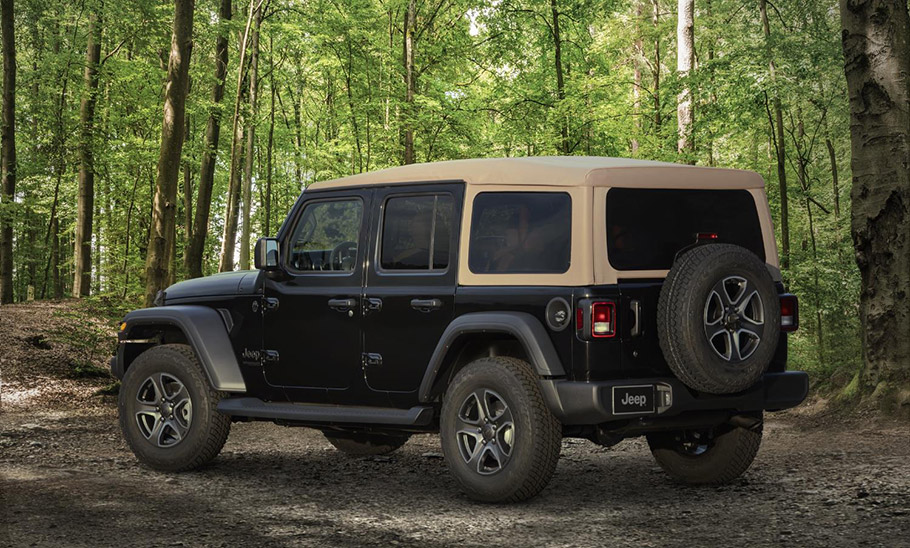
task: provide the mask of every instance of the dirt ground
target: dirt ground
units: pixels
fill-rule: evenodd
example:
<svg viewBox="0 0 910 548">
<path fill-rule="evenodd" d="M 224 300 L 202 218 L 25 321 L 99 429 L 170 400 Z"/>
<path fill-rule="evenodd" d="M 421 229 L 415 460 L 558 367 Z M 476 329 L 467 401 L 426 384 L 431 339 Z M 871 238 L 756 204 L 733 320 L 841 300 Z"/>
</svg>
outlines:
<svg viewBox="0 0 910 548">
<path fill-rule="evenodd" d="M 655 464 L 642 440 L 630 440 L 608 450 L 582 440 L 564 440 L 560 464 L 549 487 L 531 502 L 509 506 L 478 505 L 464 498 L 447 472 L 436 436 L 419 435 L 389 457 L 349 458 L 335 452 L 318 431 L 286 428 L 266 423 L 236 423 L 222 455 L 202 471 L 173 475 L 158 473 L 139 466 L 119 434 L 114 397 L 97 393 L 111 380 L 78 367 L 87 360 L 100 366 L 106 358 L 67 340 L 60 327 L 76 329 L 93 320 L 66 312 L 66 305 L 3 306 L 0 317 L 0 546 L 91 546 L 128 544 L 138 546 L 599 546 L 910 546 L 910 425 L 870 418 L 839 419 L 810 408 L 769 416 L 762 448 L 752 468 L 732 485 L 703 489 L 672 484 Z"/>
</svg>

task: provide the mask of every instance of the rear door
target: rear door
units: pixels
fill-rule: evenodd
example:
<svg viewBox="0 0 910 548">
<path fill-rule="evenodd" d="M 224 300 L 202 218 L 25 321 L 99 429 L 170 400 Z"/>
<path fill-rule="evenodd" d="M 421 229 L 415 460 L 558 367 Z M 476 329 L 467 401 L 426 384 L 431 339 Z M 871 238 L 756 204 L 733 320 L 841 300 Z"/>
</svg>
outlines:
<svg viewBox="0 0 910 548">
<path fill-rule="evenodd" d="M 408 405 L 414 399 L 427 365 L 441 335 L 453 317 L 456 283 L 457 255 L 463 184 L 409 186 L 376 190 L 370 254 L 363 299 L 363 363 L 365 380 L 372 391 L 387 393 L 392 404 Z"/>
<path fill-rule="evenodd" d="M 765 255 L 761 228 L 755 200 L 749 191 L 740 189 L 689 189 L 613 188 L 608 191 L 606 208 L 608 259 L 612 267 L 618 271 L 621 298 L 620 315 L 620 333 L 623 343 L 623 367 L 626 373 L 640 376 L 670 374 L 659 344 L 657 329 L 657 309 L 663 279 L 653 274 L 672 268 L 677 252 L 696 243 L 698 234 L 717 236 L 713 241 L 738 245 L 751 251 L 764 261 Z M 691 321 L 702 321 L 701 316 L 693 316 Z"/>
</svg>

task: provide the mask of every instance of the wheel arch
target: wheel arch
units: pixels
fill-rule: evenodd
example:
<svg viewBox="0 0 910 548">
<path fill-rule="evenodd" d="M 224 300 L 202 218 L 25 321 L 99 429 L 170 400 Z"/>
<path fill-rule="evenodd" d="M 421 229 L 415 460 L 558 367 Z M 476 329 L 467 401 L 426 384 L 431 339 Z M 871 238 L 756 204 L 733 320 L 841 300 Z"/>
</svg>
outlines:
<svg viewBox="0 0 910 548">
<path fill-rule="evenodd" d="M 186 344 L 192 348 L 200 362 L 212 387 L 219 391 L 237 393 L 246 392 L 246 387 L 224 320 L 219 312 L 209 307 L 194 305 L 179 305 L 142 309 L 131 312 L 123 319 L 127 327 L 121 334 L 117 353 L 112 362 L 112 371 L 120 379 L 131 363 L 141 353 L 156 345 L 173 343 Z"/>
<path fill-rule="evenodd" d="M 531 364 L 538 376 L 546 378 L 564 377 L 566 373 L 547 332 L 540 321 L 530 314 L 522 312 L 476 312 L 462 315 L 451 322 L 441 336 L 429 362 L 419 389 L 419 398 L 421 402 L 431 401 L 442 392 L 460 368 L 478 358 L 490 356 L 510 356 L 522 359 Z"/>
</svg>

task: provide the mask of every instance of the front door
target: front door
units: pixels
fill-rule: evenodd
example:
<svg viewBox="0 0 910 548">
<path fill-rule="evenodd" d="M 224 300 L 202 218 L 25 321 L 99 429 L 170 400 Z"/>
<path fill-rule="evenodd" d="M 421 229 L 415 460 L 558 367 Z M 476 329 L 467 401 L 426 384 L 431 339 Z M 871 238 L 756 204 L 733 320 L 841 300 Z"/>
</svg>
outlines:
<svg viewBox="0 0 910 548">
<path fill-rule="evenodd" d="M 456 283 L 457 255 L 463 185 L 450 184 L 406 188 L 393 188 L 377 191 L 372 243 L 364 293 L 364 372 L 368 387 L 374 391 L 387 393 L 393 405 L 408 405 L 416 402 L 416 393 L 437 343 L 453 316 Z"/>
<path fill-rule="evenodd" d="M 267 354 L 265 376 L 269 384 L 282 387 L 292 401 L 340 401 L 363 385 L 361 374 L 361 297 L 371 191 L 348 191 L 343 194 L 323 195 L 316 194 L 302 204 L 282 246 L 283 275 L 267 280 L 265 287 L 264 344 Z"/>
</svg>

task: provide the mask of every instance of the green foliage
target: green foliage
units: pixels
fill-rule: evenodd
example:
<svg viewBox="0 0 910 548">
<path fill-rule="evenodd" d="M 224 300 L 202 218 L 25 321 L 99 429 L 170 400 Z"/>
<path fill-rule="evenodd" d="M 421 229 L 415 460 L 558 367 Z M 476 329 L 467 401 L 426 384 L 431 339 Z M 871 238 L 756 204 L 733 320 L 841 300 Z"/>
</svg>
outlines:
<svg viewBox="0 0 910 548">
<path fill-rule="evenodd" d="M 756 1 L 711 0 L 697 3 L 695 24 L 697 69 L 684 79 L 676 77 L 675 2 L 658 0 L 642 0 L 418 0 L 415 39 L 416 95 L 412 104 L 405 97 L 402 31 L 408 0 L 270 0 L 262 23 L 258 109 L 241 104 L 243 120 L 256 125 L 252 234 L 265 235 L 266 216 L 273 234 L 303 187 L 312 182 L 401 164 L 405 130 L 413 128 L 418 162 L 468 157 L 567 154 L 630 156 L 755 170 L 765 177 L 773 216 L 779 222 L 780 200 L 769 125 L 769 101 L 779 96 L 784 113 L 792 257 L 784 278 L 801 299 L 803 328 L 791 338 L 793 363 L 833 386 L 847 384 L 860 362 L 857 307 L 859 284 L 849 237 L 849 124 L 836 2 L 783 0 L 770 5 L 770 39 L 764 37 Z M 161 128 L 163 89 L 173 4 L 149 0 L 65 2 L 58 0 L 17 1 L 19 189 L 16 203 L 3 208 L 16 226 L 15 296 L 24 301 L 31 285 L 37 298 L 54 296 L 54 269 L 58 266 L 64 296 L 71 290 L 81 101 L 88 16 L 95 12 L 102 22 L 102 60 L 94 142 L 96 178 L 93 293 L 103 296 L 86 302 L 86 310 L 115 321 L 143 292 L 144 267 Z M 188 190 L 194 203 L 206 123 L 212 111 L 223 115 L 203 271 L 217 270 L 230 166 L 230 126 L 238 74 L 239 44 L 249 3 L 235 1 L 233 21 L 218 23 L 219 0 L 197 0 L 187 108 L 189 131 L 183 151 L 189 186 L 181 179 L 177 207 L 177 279 L 183 276 L 182 256 L 187 234 L 183 195 Z M 676 153 L 676 95 L 688 85 L 695 101 L 694 155 Z M 213 104 L 215 40 L 226 29 L 229 36 L 229 60 L 224 103 Z M 841 184 L 835 197 L 826 140 L 832 143 Z M 89 332 L 57 334 L 91 346 L 101 334 Z M 555 50 L 558 21 L 563 87 L 559 90 Z M 49 229 L 52 209 L 59 221 L 56 234 Z M 636 67 L 641 76 L 636 100 Z"/>
</svg>

